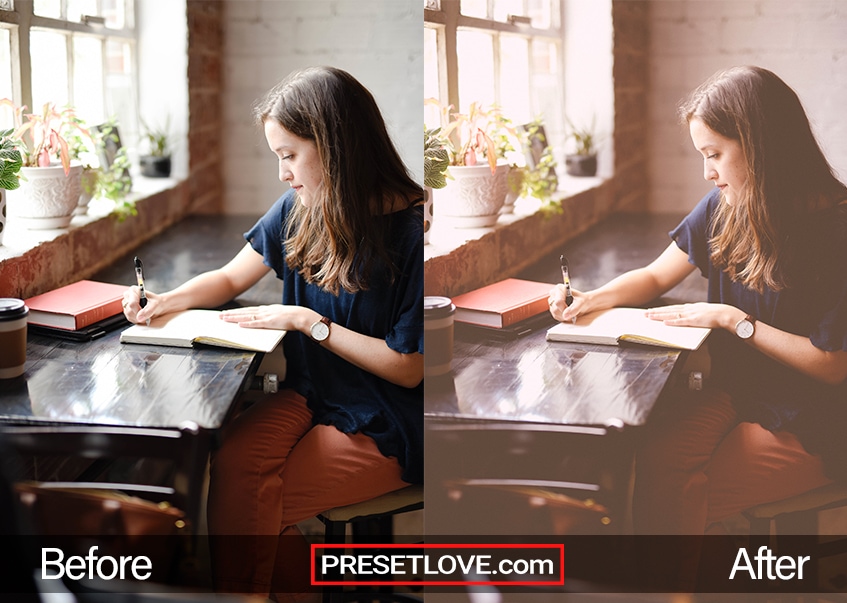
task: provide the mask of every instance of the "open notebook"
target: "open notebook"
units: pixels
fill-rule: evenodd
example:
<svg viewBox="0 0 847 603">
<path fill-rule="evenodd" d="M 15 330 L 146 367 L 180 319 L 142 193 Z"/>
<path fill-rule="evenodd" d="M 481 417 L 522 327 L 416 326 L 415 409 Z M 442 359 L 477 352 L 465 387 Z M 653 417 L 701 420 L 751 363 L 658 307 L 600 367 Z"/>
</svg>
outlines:
<svg viewBox="0 0 847 603">
<path fill-rule="evenodd" d="M 636 308 L 613 308 L 578 316 L 576 323 L 560 323 L 547 330 L 547 341 L 557 341 L 606 345 L 618 345 L 621 341 L 681 349 L 696 350 L 710 333 L 710 328 L 674 326 L 665 325 L 664 322 L 651 320 L 645 316 L 645 310 Z"/>
<path fill-rule="evenodd" d="M 195 309 L 168 314 L 154 318 L 150 325 L 136 324 L 123 331 L 120 338 L 120 342 L 182 347 L 190 347 L 197 343 L 262 352 L 271 352 L 279 343 L 287 331 L 282 330 L 245 328 L 235 323 L 225 322 L 219 318 L 220 311 Z"/>
</svg>

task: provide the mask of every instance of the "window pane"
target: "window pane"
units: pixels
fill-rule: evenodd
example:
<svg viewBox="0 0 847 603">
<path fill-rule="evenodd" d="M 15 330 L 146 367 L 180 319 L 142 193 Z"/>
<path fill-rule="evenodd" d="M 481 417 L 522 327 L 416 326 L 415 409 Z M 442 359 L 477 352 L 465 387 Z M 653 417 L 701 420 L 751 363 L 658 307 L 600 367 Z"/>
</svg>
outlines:
<svg viewBox="0 0 847 603">
<path fill-rule="evenodd" d="M 74 104 L 78 116 L 91 125 L 103 122 L 106 117 L 104 106 L 103 89 L 103 63 L 102 50 L 103 44 L 100 39 L 87 36 L 74 36 L 73 42 L 74 54 Z"/>
<path fill-rule="evenodd" d="M 61 0 L 34 0 L 33 10 L 36 15 L 53 18 L 61 18 Z"/>
<path fill-rule="evenodd" d="M 551 141 L 560 140 L 564 135 L 564 121 L 561 115 L 563 104 L 562 90 L 560 84 L 560 73 L 558 47 L 556 43 L 550 41 L 535 39 L 531 45 L 532 59 L 532 68 L 531 83 L 533 91 L 533 118 L 541 114 L 545 123 L 548 136 Z"/>
<path fill-rule="evenodd" d="M 475 31 L 461 30 L 457 32 L 458 77 L 459 81 L 459 108 L 461 112 L 467 111 L 471 102 L 477 102 L 485 107 L 495 103 L 494 71 L 494 56 L 493 35 L 488 33 Z"/>
<path fill-rule="evenodd" d="M 493 15 L 494 20 L 503 22 L 507 22 L 509 15 L 526 16 L 524 8 L 524 0 L 495 0 L 494 4 Z"/>
<path fill-rule="evenodd" d="M 533 27 L 544 29 L 559 27 L 559 21 L 556 17 L 559 4 L 558 0 L 527 0 L 527 15 L 531 18 Z"/>
<path fill-rule="evenodd" d="M 11 38 L 10 31 L 4 28 L 0 28 L 0 98 L 13 98 L 11 67 Z M 0 109 L 0 128 L 5 129 L 14 126 L 14 121 L 11 109 L 4 107 Z"/>
<path fill-rule="evenodd" d="M 527 123 L 533 118 L 530 99 L 529 54 L 529 44 L 527 39 L 518 36 L 500 35 L 500 105 L 506 115 L 518 124 Z"/>
<path fill-rule="evenodd" d="M 440 102 L 439 78 L 439 74 L 441 67 L 438 60 L 437 43 L 438 30 L 426 27 L 424 29 L 424 99 L 435 99 Z M 428 127 L 433 128 L 439 126 L 440 114 L 437 106 L 426 104 L 424 106 L 424 122 Z"/>
<path fill-rule="evenodd" d="M 115 29 L 121 29 L 125 27 L 131 27 L 128 17 L 128 9 L 126 0 L 102 0 L 102 14 L 106 19 L 106 26 Z"/>
<path fill-rule="evenodd" d="M 462 15 L 473 17 L 484 18 L 488 18 L 487 9 L 487 0 L 461 0 L 461 7 L 460 11 Z"/>
<path fill-rule="evenodd" d="M 97 4 L 96 0 L 67 0 L 68 21 L 75 22 L 81 21 L 82 15 L 97 16 Z"/>
<path fill-rule="evenodd" d="M 107 62 L 106 85 L 106 117 L 116 117 L 120 128 L 120 133 L 124 146 L 131 146 L 136 144 L 137 136 L 135 96 L 133 92 L 131 69 L 133 48 L 131 44 L 110 39 L 106 44 Z"/>
<path fill-rule="evenodd" d="M 33 110 L 38 111 L 46 102 L 51 102 L 62 108 L 69 103 L 68 91 L 67 52 L 67 42 L 64 34 L 52 32 L 33 30 L 30 39 L 32 67 L 32 88 Z"/>
</svg>

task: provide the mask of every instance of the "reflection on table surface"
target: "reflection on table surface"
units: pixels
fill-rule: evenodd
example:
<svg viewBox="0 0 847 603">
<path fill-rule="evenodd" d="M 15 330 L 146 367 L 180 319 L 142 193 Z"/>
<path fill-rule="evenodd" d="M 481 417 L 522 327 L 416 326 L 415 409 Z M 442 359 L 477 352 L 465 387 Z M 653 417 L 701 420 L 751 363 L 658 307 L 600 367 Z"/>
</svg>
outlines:
<svg viewBox="0 0 847 603">
<path fill-rule="evenodd" d="M 426 413 L 431 417 L 529 422 L 580 425 L 642 425 L 652 409 L 680 356 L 680 351 L 644 346 L 603 346 L 545 341 L 546 328 L 512 340 L 499 341 L 466 334 L 455 341 L 452 376 L 426 381 Z"/>
<path fill-rule="evenodd" d="M 64 341 L 41 335 L 29 335 L 26 370 L 21 378 L 0 381 L 0 422 L 65 422 L 154 427 L 175 427 L 186 421 L 193 421 L 202 427 L 213 429 L 222 425 L 233 401 L 258 358 L 256 353 L 216 348 L 193 349 L 119 343 L 120 329 L 89 342 Z"/>
</svg>

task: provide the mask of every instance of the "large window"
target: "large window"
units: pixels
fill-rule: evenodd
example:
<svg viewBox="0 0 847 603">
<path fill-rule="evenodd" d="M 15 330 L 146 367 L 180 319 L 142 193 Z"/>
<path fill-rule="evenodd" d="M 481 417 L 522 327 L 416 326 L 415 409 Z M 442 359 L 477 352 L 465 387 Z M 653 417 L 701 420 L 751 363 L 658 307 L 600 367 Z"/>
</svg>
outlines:
<svg viewBox="0 0 847 603">
<path fill-rule="evenodd" d="M 549 134 L 559 139 L 564 135 L 562 48 L 562 12 L 559 0 L 425 0 L 425 97 L 438 99 L 443 106 L 451 105 L 463 113 L 473 101 L 485 106 L 495 104 L 516 124 L 526 123 L 538 117 L 543 119 Z M 439 124 L 438 109 L 430 106 L 424 118 L 429 127 Z"/>
<path fill-rule="evenodd" d="M 136 72 L 136 38 L 133 17 L 133 0 L 13 0 L 0 0 L 0 97 L 10 97 L 17 103 L 36 111 L 49 101 L 59 106 L 70 105 L 87 124 L 94 125 L 113 117 L 120 123 L 122 139 L 131 144 L 137 139 Z M 6 113 L 0 117 L 3 126 L 9 126 L 10 115 Z"/>
</svg>

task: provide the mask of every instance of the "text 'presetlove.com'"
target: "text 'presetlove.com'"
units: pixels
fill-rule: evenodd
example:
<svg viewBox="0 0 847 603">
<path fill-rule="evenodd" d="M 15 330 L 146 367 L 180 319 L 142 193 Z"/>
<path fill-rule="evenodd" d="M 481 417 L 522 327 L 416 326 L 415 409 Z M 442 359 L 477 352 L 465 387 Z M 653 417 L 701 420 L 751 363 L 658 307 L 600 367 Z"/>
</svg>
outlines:
<svg viewBox="0 0 847 603">
<path fill-rule="evenodd" d="M 517 545 L 513 544 L 468 545 L 410 544 L 396 545 L 348 544 L 344 545 L 312 545 L 312 584 L 323 586 L 351 584 L 378 586 L 387 585 L 422 585 L 435 586 L 496 585 L 555 586 L 564 584 L 564 544 Z"/>
</svg>

